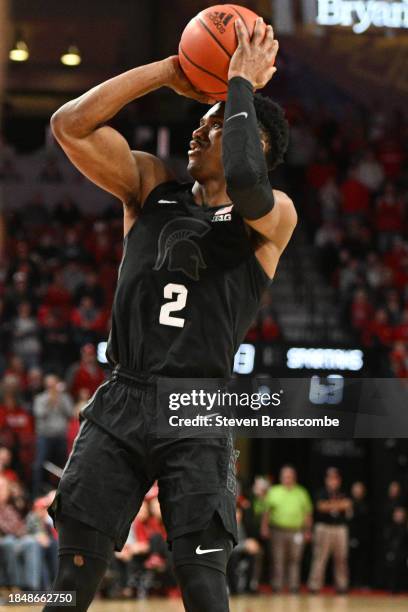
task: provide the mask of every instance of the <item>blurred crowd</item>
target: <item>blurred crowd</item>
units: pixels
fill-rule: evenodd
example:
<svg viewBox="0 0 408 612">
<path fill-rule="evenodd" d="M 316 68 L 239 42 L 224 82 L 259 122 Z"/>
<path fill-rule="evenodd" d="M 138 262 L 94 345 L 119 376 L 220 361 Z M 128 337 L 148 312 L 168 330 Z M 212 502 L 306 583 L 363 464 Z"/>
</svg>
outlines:
<svg viewBox="0 0 408 612">
<path fill-rule="evenodd" d="M 344 326 L 349 328 L 368 355 L 375 354 L 371 375 L 408 377 L 408 158 L 407 149 L 408 121 L 402 112 L 361 111 L 355 106 L 345 107 L 342 118 L 329 115 L 326 108 L 307 110 L 294 104 L 287 104 L 287 113 L 291 126 L 291 140 L 285 166 L 281 169 L 278 181 L 292 196 L 299 210 L 299 218 L 308 230 L 316 249 L 316 262 L 329 283 L 336 289 Z M 109 327 L 109 312 L 122 253 L 122 213 L 119 205 L 112 204 L 96 217 L 85 214 L 80 202 L 74 202 L 68 194 L 52 206 L 46 205 L 40 186 L 59 186 L 82 183 L 79 173 L 70 175 L 56 153 L 44 156 L 34 178 L 36 187 L 30 200 L 24 206 L 6 212 L 7 242 L 0 268 L 0 344 L 8 347 L 8 355 L 14 354 L 22 358 L 26 367 L 41 365 L 44 369 L 57 368 L 60 375 L 75 359 L 82 344 L 106 338 Z M 259 314 L 248 335 L 248 341 L 285 339 L 285 330 L 280 328 L 273 305 L 273 291 L 266 294 Z M 0 145 L 0 183 L 11 185 L 25 181 L 19 166 L 19 158 L 4 141 Z M 0 375 L 5 366 L 3 350 L 0 359 Z"/>
<path fill-rule="evenodd" d="M 362 481 L 353 482 L 349 489 L 344 486 L 341 471 L 336 467 L 327 468 L 321 487 L 311 493 L 298 482 L 296 467 L 285 464 L 281 469 L 276 483 L 271 475 L 258 477 L 246 488 L 241 482 L 237 508 L 239 542 L 232 552 L 227 571 L 229 590 L 232 595 L 247 593 L 298 593 L 305 590 L 317 594 L 327 587 L 342 595 L 352 589 L 368 590 L 374 586 L 396 594 L 408 590 L 408 518 L 407 497 L 398 481 L 390 482 L 381 508 L 383 529 L 377 550 L 380 554 L 380 580 L 374 576 L 374 512 L 366 485 Z M 46 509 L 54 498 L 55 490 L 50 488 L 47 494 L 31 500 L 17 473 L 10 467 L 11 453 L 4 445 L 0 450 L 0 595 L 13 591 L 49 589 L 57 569 L 57 535 Z M 158 489 L 156 483 L 147 495 L 130 529 L 128 538 L 121 552 L 116 552 L 100 586 L 100 596 L 107 598 L 144 598 L 150 594 L 179 597 L 158 500 Z"/>
<path fill-rule="evenodd" d="M 373 586 L 395 593 L 408 590 L 407 564 L 408 560 L 408 503 L 406 495 L 398 481 L 392 481 L 384 495 L 384 502 L 380 512 L 383 531 L 375 548 L 374 510 L 366 483 L 359 481 L 353 482 L 349 488 L 344 485 L 341 471 L 336 467 L 327 468 L 321 487 L 311 493 L 298 483 L 296 467 L 289 465 L 281 467 L 278 482 L 274 485 L 272 477 L 257 476 L 245 495 L 244 488 L 239 496 L 237 514 L 240 531 L 240 543 L 233 553 L 229 568 L 230 591 L 238 593 L 265 590 L 265 585 L 270 585 L 276 594 L 284 591 L 299 593 L 302 583 L 309 592 L 318 594 L 330 582 L 337 593 L 342 594 L 352 589 L 367 589 Z"/>
<path fill-rule="evenodd" d="M 376 358 L 371 365 L 377 370 L 373 375 L 408 376 L 408 151 L 408 119 L 402 112 L 387 113 L 377 109 L 371 113 L 353 107 L 339 120 L 335 120 L 322 109 L 319 113 L 305 113 L 299 108 L 291 108 L 291 143 L 287 163 L 287 183 L 292 188 L 302 217 L 307 223 L 309 232 L 317 251 L 317 262 L 328 281 L 336 288 L 344 322 L 369 354 L 375 354 Z"/>
<path fill-rule="evenodd" d="M 78 429 L 78 413 L 106 376 L 98 363 L 96 346 L 107 338 L 110 324 L 110 309 L 122 252 L 122 211 L 114 204 L 96 216 L 89 215 L 67 195 L 51 207 L 46 205 L 40 186 L 65 184 L 57 157 L 50 156 L 38 173 L 36 190 L 24 207 L 5 211 L 7 233 L 0 264 L 0 561 L 2 586 L 20 588 L 48 587 L 56 570 L 56 534 L 45 511 Z M 341 119 L 292 106 L 287 110 L 291 125 L 291 143 L 283 178 L 314 244 L 322 273 L 336 289 L 344 323 L 368 351 L 376 352 L 372 374 L 408 377 L 408 196 L 407 149 L 408 123 L 401 113 L 359 112 L 354 108 Z M 341 593 L 351 586 L 364 587 L 371 584 L 370 567 L 372 520 L 365 483 L 354 483 L 348 493 L 343 489 L 341 475 L 335 467 L 327 473 L 321 491 L 310 494 L 297 483 L 296 470 L 288 465 L 281 472 L 279 485 L 258 477 L 249 492 L 241 492 L 237 512 L 241 540 L 232 557 L 228 575 L 231 592 L 258 590 L 260 584 L 272 584 L 274 590 L 298 591 L 302 582 L 317 593 L 324 586 L 326 567 L 331 557 L 334 586 Z M 141 596 L 153 590 L 171 592 L 175 587 L 155 492 L 144 503 L 122 552 L 117 555 L 101 588 L 106 595 Z M 393 482 L 384 508 L 383 561 L 383 587 L 395 592 L 408 587 L 406 583 L 407 540 L 407 505 L 397 482 Z M 273 293 L 266 294 L 257 319 L 247 339 L 270 341 L 285 336 L 274 316 Z M 25 180 L 14 152 L 2 141 L 0 153 L 0 184 L 18 184 Z"/>
</svg>

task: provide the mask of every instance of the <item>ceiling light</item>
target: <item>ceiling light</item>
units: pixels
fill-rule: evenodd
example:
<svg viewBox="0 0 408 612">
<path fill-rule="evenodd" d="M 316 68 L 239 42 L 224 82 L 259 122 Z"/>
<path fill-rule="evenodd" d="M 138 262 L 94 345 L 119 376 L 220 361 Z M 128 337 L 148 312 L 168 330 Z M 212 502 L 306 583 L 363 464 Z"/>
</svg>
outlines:
<svg viewBox="0 0 408 612">
<path fill-rule="evenodd" d="M 75 45 L 70 45 L 68 48 L 60 58 L 62 63 L 67 66 L 77 66 L 81 63 L 82 59 L 78 47 Z"/>
<path fill-rule="evenodd" d="M 26 61 L 29 57 L 29 50 L 27 45 L 23 39 L 17 39 L 13 47 L 9 52 L 9 60 L 17 62 L 22 62 Z"/>
</svg>

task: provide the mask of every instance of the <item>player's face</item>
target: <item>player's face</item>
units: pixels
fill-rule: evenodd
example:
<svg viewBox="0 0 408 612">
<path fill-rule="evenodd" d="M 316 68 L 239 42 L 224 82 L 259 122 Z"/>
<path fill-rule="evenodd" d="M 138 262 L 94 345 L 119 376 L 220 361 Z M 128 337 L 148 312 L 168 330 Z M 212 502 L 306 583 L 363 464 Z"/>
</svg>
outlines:
<svg viewBox="0 0 408 612">
<path fill-rule="evenodd" d="M 223 175 L 222 152 L 222 132 L 224 116 L 224 103 L 219 102 L 210 109 L 200 120 L 200 124 L 193 132 L 188 153 L 189 159 L 188 170 L 193 178 L 200 182 L 212 179 L 216 179 Z"/>
</svg>

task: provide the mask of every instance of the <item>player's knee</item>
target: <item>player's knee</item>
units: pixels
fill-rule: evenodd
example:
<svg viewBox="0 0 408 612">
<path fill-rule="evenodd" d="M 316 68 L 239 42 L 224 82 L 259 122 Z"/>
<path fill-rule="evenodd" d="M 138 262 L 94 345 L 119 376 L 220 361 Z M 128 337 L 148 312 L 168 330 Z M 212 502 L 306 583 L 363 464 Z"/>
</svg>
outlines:
<svg viewBox="0 0 408 612">
<path fill-rule="evenodd" d="M 229 608 L 228 603 L 228 598 L 226 581 L 226 577 L 224 573 L 216 569 L 195 564 L 186 564 L 176 567 L 176 573 L 182 593 L 184 602 L 187 612 L 215 612 L 228 612 Z"/>
<path fill-rule="evenodd" d="M 87 576 L 85 575 L 86 571 L 87 561 L 83 555 L 79 554 L 72 554 L 67 555 L 62 555 L 59 560 L 59 567 L 54 587 L 56 590 L 67 591 L 76 591 L 89 586 L 85 584 Z M 83 568 L 82 572 L 79 570 Z"/>
<path fill-rule="evenodd" d="M 53 585 L 53 591 L 70 591 L 75 593 L 76 601 L 75 609 L 79 612 L 85 612 L 88 608 L 94 596 L 106 570 L 108 565 L 106 561 L 87 556 L 80 553 L 64 554 L 60 556 L 57 576 Z M 61 609 L 59 605 L 48 605 L 43 609 L 49 612 Z"/>
<path fill-rule="evenodd" d="M 202 609 L 200 606 L 200 599 L 202 595 L 202 590 L 204 586 L 202 582 L 199 578 L 195 578 L 191 576 L 184 581 L 182 580 L 179 581 L 180 587 L 182 591 L 183 597 L 188 606 L 188 612 L 195 612 Z M 179 577 L 181 572 L 178 572 Z"/>
</svg>

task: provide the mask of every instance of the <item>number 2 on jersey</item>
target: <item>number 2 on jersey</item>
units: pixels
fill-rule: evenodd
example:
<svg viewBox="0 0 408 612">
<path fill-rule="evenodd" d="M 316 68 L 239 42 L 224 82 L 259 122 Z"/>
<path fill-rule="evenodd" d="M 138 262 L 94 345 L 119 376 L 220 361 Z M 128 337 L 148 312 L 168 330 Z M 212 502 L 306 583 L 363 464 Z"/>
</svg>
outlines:
<svg viewBox="0 0 408 612">
<path fill-rule="evenodd" d="M 163 304 L 160 310 L 159 324 L 177 327 L 183 328 L 185 322 L 184 318 L 174 316 L 170 314 L 184 309 L 187 299 L 188 290 L 184 285 L 172 283 L 168 283 L 164 288 L 164 298 L 173 300 L 164 304 Z"/>
</svg>

